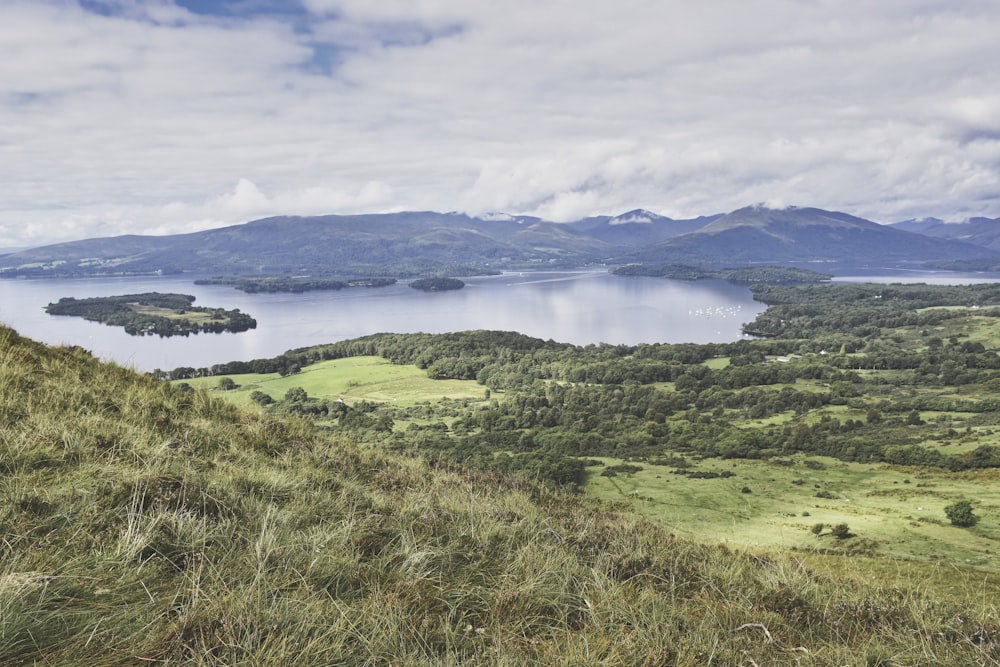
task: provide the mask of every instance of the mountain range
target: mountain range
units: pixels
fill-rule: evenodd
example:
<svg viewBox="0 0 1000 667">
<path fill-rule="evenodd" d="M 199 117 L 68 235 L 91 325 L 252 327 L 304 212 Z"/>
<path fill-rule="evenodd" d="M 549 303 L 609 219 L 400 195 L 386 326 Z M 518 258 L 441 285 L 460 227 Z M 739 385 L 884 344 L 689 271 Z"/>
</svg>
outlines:
<svg viewBox="0 0 1000 667">
<path fill-rule="evenodd" d="M 928 263 L 1000 258 L 1000 220 L 976 219 L 964 225 L 910 221 L 894 225 L 883 225 L 844 213 L 797 207 L 778 209 L 757 205 L 724 214 L 677 220 L 639 209 L 616 216 L 598 216 L 567 223 L 554 223 L 531 217 L 500 214 L 476 217 L 455 213 L 418 212 L 304 217 L 278 216 L 200 232 L 165 236 L 117 236 L 56 244 L 0 256 L 0 276 L 80 276 L 167 273 L 246 275 L 300 273 L 335 275 L 412 275 L 519 268 L 566 267 L 597 263 L 684 264 L 709 268 L 780 264 L 824 270 L 850 268 L 867 269 L 918 268 Z"/>
<path fill-rule="evenodd" d="M 932 237 L 960 241 L 1000 251 L 1000 218 L 973 217 L 963 222 L 957 223 L 949 223 L 936 218 L 926 218 L 919 220 L 911 220 L 895 223 L 892 227 L 908 231 L 915 232 Z"/>
</svg>

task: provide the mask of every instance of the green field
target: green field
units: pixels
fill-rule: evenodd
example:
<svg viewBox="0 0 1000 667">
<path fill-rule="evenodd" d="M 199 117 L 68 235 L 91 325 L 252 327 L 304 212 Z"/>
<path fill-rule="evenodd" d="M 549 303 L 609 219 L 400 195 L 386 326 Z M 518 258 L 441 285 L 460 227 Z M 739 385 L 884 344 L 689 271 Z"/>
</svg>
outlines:
<svg viewBox="0 0 1000 667">
<path fill-rule="evenodd" d="M 706 460 L 696 463 L 691 470 L 734 473 L 731 478 L 699 479 L 673 473 L 677 468 L 641 463 L 641 472 L 601 477 L 602 466 L 590 466 L 585 491 L 604 500 L 623 502 L 642 515 L 664 525 L 677 534 L 699 540 L 810 551 L 819 550 L 880 555 L 1000 571 L 1000 487 L 996 471 L 952 473 L 930 469 L 908 470 L 882 465 L 847 463 L 832 458 L 795 456 L 778 462 Z M 973 500 L 980 520 L 973 528 L 953 528 L 945 517 L 944 507 L 961 499 Z M 846 522 L 855 537 L 839 541 L 830 534 L 830 526 Z M 826 525 L 819 538 L 809 530 L 818 522 Z M 598 458 L 611 466 L 622 461 Z M 822 491 L 833 498 L 816 496 Z"/>
<path fill-rule="evenodd" d="M 485 389 L 474 381 L 456 380 L 433 380 L 427 377 L 426 371 L 411 365 L 395 365 L 384 359 L 369 356 L 330 360 L 307 366 L 299 373 L 283 377 L 276 373 L 235 375 L 197 378 L 182 381 L 196 388 L 217 389 L 222 378 L 229 377 L 239 386 L 234 390 L 217 392 L 222 396 L 244 406 L 255 406 L 249 395 L 255 391 L 260 391 L 279 401 L 290 388 L 299 387 L 305 390 L 310 397 L 335 400 L 340 399 L 349 404 L 365 401 L 382 402 L 403 406 L 444 398 L 472 400 L 484 400 Z"/>
</svg>

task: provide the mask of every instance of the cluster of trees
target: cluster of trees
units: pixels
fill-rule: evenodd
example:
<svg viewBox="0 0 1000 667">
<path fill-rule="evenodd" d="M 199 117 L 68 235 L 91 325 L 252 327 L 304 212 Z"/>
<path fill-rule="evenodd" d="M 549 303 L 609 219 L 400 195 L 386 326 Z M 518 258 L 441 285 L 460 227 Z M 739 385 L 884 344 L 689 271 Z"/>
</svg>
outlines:
<svg viewBox="0 0 1000 667">
<path fill-rule="evenodd" d="M 247 293 L 275 293 L 279 292 L 302 293 L 309 291 L 328 290 L 338 290 L 354 287 L 383 287 L 392 285 L 396 283 L 396 278 L 381 277 L 359 278 L 345 280 L 330 278 L 309 278 L 289 276 L 232 276 L 195 280 L 196 285 L 230 285 Z"/>
<path fill-rule="evenodd" d="M 240 332 L 256 328 L 257 320 L 237 309 L 230 310 L 193 306 L 196 297 L 190 295 L 152 292 L 139 294 L 78 299 L 71 297 L 65 297 L 46 306 L 46 312 L 52 315 L 76 316 L 114 326 L 122 326 L 129 335 L 187 336 L 193 333 L 205 332 L 209 333 Z M 164 313 L 169 311 L 169 315 L 156 313 L 156 309 Z M 196 314 L 200 317 L 187 317 Z"/>
<path fill-rule="evenodd" d="M 428 292 L 458 290 L 464 288 L 465 284 L 462 280 L 456 278 L 446 277 L 432 277 L 428 278 L 423 278 L 415 280 L 410 283 L 410 288 Z"/>
</svg>

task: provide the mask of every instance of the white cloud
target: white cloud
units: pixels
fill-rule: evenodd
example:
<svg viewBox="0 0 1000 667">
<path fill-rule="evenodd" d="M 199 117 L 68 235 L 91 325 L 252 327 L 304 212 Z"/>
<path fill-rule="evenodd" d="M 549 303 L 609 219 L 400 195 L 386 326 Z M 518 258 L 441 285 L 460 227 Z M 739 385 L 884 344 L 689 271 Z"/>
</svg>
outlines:
<svg viewBox="0 0 1000 667">
<path fill-rule="evenodd" d="M 0 233 L 9 245 L 101 233 L 182 231 L 279 213 L 304 214 L 412 208 L 527 213 L 558 219 L 641 208 L 676 217 L 715 213 L 763 200 L 839 209 L 882 221 L 919 216 L 1000 215 L 1000 71 L 1000 9 L 994 3 L 925 1 L 729 0 L 701 4 L 653 0 L 474 3 L 457 0 L 304 0 L 309 13 L 200 16 L 166 1 L 115 0 L 111 17 L 86 11 L 71 0 L 7 0 L 0 34 Z"/>
</svg>

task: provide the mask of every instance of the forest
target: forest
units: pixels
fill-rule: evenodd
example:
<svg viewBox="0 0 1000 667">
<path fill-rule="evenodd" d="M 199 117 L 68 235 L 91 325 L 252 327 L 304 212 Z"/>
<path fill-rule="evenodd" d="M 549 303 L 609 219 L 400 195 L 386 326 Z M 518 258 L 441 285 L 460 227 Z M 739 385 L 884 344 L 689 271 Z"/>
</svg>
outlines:
<svg viewBox="0 0 1000 667">
<path fill-rule="evenodd" d="M 745 328 L 762 337 L 718 344 L 569 345 L 508 332 L 474 331 L 449 334 L 381 334 L 288 352 L 276 358 L 160 373 L 166 380 L 266 372 L 290 376 L 321 360 L 370 355 L 423 368 L 429 378 L 476 380 L 488 399 L 402 408 L 374 401 L 350 405 L 317 397 L 277 397 L 268 410 L 313 415 L 336 429 L 443 460 L 522 474 L 565 486 L 581 483 L 589 457 L 613 457 L 641 462 L 676 455 L 703 458 L 774 460 L 797 454 L 832 456 L 842 461 L 927 466 L 953 471 L 1000 467 L 1000 448 L 993 430 L 1000 426 L 1000 357 L 996 353 L 1000 335 L 1000 286 L 856 285 L 784 286 L 758 285 L 753 293 L 771 307 Z"/>
<path fill-rule="evenodd" d="M 83 298 L 63 297 L 58 302 L 48 304 L 45 310 L 49 315 L 75 316 L 113 326 L 122 326 L 129 335 L 184 336 L 201 332 L 211 333 L 240 332 L 256 328 L 257 321 L 238 309 L 228 310 L 217 308 L 193 306 L 196 297 L 190 295 L 152 292 L 148 293 L 105 297 Z"/>
</svg>

